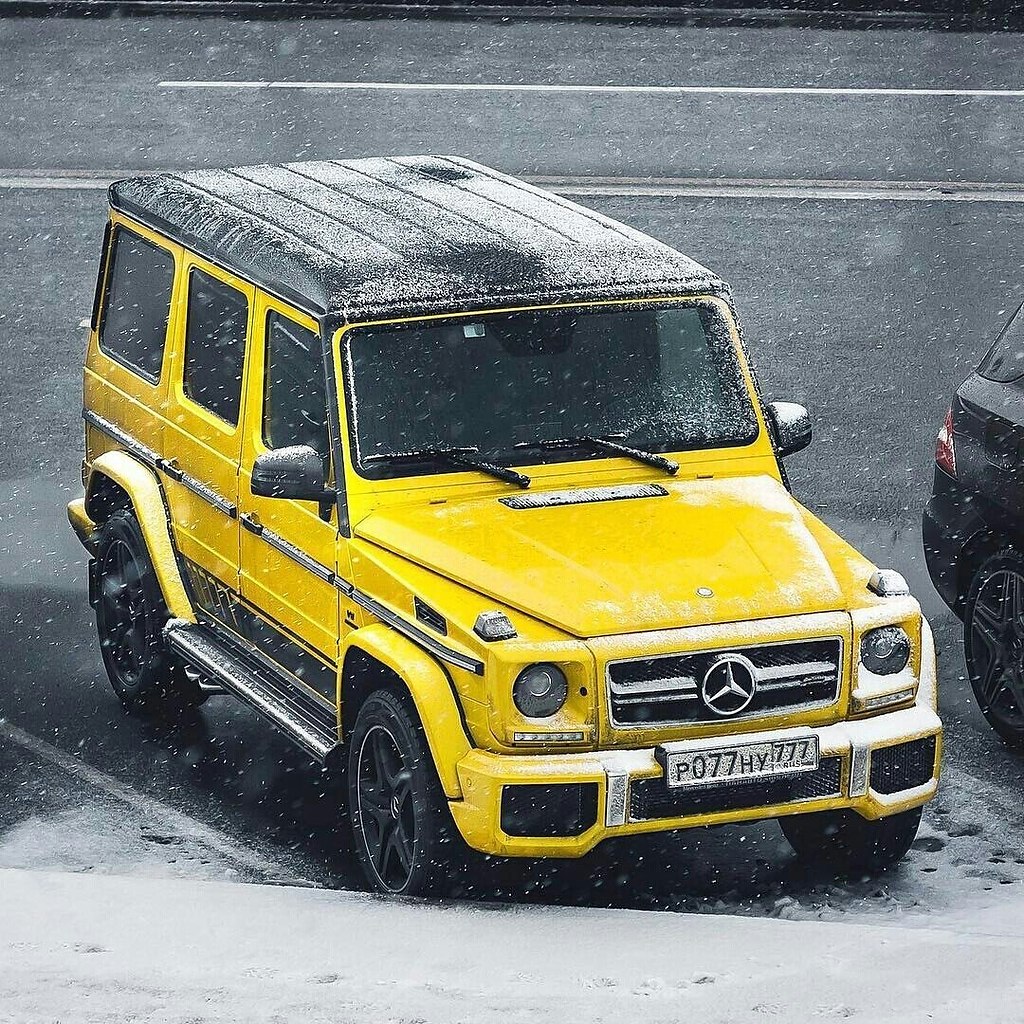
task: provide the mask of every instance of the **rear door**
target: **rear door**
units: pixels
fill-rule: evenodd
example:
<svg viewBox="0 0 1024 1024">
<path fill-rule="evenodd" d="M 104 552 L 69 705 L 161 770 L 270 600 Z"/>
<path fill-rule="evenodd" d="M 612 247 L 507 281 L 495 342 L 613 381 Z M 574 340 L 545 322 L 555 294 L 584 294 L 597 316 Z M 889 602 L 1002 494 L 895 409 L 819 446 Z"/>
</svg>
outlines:
<svg viewBox="0 0 1024 1024">
<path fill-rule="evenodd" d="M 334 709 L 336 705 L 336 668 L 338 653 L 340 593 L 334 584 L 339 542 L 337 511 L 311 502 L 253 496 L 250 485 L 253 463 L 265 451 L 297 445 L 309 445 L 322 455 L 331 479 L 324 364 L 318 326 L 313 319 L 261 293 L 257 300 L 251 372 L 253 381 L 243 437 L 238 501 L 241 518 L 241 592 L 249 636 L 260 649 Z"/>
<path fill-rule="evenodd" d="M 173 373 L 169 389 L 164 454 L 169 461 L 166 487 L 178 549 L 187 562 L 200 605 L 221 620 L 233 625 L 232 608 L 238 593 L 238 546 L 237 491 L 242 432 L 242 412 L 250 323 L 254 297 L 253 286 L 194 256 L 187 256 L 177 299 L 180 308 Z"/>
</svg>

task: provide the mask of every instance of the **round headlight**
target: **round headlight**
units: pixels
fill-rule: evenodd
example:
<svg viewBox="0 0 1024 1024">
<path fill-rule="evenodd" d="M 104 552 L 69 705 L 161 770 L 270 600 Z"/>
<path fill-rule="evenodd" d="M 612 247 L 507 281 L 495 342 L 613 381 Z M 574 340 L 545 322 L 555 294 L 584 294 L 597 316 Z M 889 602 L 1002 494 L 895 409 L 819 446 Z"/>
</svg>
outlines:
<svg viewBox="0 0 1024 1024">
<path fill-rule="evenodd" d="M 861 662 L 870 671 L 879 675 L 888 675 L 900 672 L 908 663 L 911 651 L 910 639 L 904 630 L 897 626 L 887 626 L 870 630 L 863 636 L 861 644 Z"/>
<path fill-rule="evenodd" d="M 525 716 L 531 718 L 543 718 L 552 716 L 562 708 L 568 696 L 568 683 L 564 674 L 556 665 L 542 663 L 530 666 L 523 670 L 515 680 L 512 691 L 513 700 L 518 710 Z"/>
</svg>

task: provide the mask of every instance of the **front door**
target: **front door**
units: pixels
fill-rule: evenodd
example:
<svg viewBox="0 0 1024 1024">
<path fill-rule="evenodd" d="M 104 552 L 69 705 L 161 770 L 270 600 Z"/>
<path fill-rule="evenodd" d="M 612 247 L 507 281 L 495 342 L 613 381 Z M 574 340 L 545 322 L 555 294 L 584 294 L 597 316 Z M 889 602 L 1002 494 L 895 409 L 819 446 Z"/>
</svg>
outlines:
<svg viewBox="0 0 1024 1024">
<path fill-rule="evenodd" d="M 263 380 L 262 389 L 251 388 L 252 396 L 246 412 L 242 449 L 239 494 L 242 603 L 252 641 L 268 656 L 302 682 L 308 690 L 336 707 L 340 593 L 332 580 L 337 571 L 338 525 L 336 508 L 324 519 L 317 503 L 253 496 L 250 485 L 253 463 L 264 451 L 296 445 L 310 445 L 328 460 L 327 398 L 320 337 L 315 321 L 262 294 L 257 298 L 252 363 L 253 381 Z"/>
</svg>

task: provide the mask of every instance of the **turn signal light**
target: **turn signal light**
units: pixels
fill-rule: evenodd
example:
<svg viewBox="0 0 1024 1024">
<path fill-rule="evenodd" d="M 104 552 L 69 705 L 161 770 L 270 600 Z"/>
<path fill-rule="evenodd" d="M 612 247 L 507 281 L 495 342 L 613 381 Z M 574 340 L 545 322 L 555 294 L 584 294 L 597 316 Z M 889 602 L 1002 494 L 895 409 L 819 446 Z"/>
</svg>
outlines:
<svg viewBox="0 0 1024 1024">
<path fill-rule="evenodd" d="M 951 476 L 956 477 L 956 462 L 955 458 L 952 407 L 947 412 L 943 425 L 938 434 L 936 441 L 935 459 L 938 467 Z"/>
</svg>

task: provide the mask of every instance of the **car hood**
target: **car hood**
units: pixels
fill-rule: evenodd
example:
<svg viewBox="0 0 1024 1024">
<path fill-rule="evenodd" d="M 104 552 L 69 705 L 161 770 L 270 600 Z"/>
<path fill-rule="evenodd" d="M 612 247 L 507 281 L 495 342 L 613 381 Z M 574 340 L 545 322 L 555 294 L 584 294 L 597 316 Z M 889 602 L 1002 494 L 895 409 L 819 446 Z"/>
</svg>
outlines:
<svg viewBox="0 0 1024 1024">
<path fill-rule="evenodd" d="M 844 609 L 844 595 L 825 550 L 809 527 L 810 516 L 773 477 L 760 476 L 711 480 L 666 481 L 659 496 L 515 509 L 492 497 L 386 509 L 373 512 L 356 527 L 356 535 L 491 598 L 581 638 L 596 636 Z"/>
</svg>

